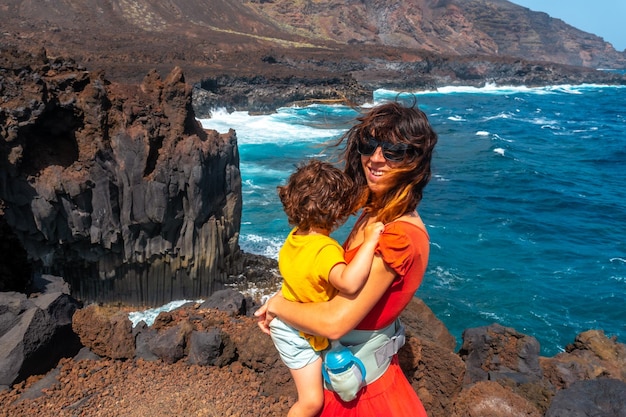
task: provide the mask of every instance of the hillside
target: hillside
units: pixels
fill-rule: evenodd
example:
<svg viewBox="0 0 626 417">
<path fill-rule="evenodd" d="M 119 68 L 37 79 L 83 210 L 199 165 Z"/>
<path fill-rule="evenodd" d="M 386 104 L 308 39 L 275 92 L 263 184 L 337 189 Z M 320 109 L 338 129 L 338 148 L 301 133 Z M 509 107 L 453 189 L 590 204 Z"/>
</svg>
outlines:
<svg viewBox="0 0 626 417">
<path fill-rule="evenodd" d="M 501 63 L 520 58 L 530 61 L 549 61 L 559 64 L 591 67 L 626 67 L 626 56 L 598 37 L 578 30 L 561 21 L 502 0 L 415 0 L 408 2 L 385 0 L 297 0 L 171 0 L 166 2 L 118 0 L 68 0 L 61 2 L 44 2 L 0 0 L 0 11 L 2 15 L 0 45 L 32 50 L 44 47 L 49 55 L 71 57 L 91 70 L 105 68 L 108 79 L 137 82 L 151 69 L 167 74 L 175 65 L 182 67 L 190 83 L 223 75 L 251 77 L 264 74 L 273 77 L 297 76 L 304 71 L 313 78 L 383 68 L 390 62 L 401 64 L 440 60 L 451 62 L 477 57 Z M 384 79 L 396 75 L 383 72 L 373 78 Z"/>
<path fill-rule="evenodd" d="M 292 33 L 301 35 L 311 39 L 327 40 L 343 44 L 365 44 L 414 49 L 444 55 L 465 55 L 480 54 L 517 57 L 531 60 L 592 67 L 611 66 L 618 62 L 623 66 L 625 55 L 617 52 L 599 37 L 579 30 L 558 19 L 551 18 L 545 13 L 532 11 L 505 0 L 417 0 L 406 2 L 398 2 L 374 0 L 356 1 L 308 1 L 275 0 L 249 3 L 263 16 L 285 26 Z"/>
</svg>

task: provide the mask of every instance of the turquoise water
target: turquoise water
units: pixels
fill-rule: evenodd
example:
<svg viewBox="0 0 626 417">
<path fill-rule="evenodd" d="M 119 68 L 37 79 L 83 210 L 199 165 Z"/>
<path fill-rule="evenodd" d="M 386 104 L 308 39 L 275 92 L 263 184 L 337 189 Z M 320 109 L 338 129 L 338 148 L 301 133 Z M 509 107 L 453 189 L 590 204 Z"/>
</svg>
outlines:
<svg viewBox="0 0 626 417">
<path fill-rule="evenodd" d="M 460 342 L 463 329 L 497 322 L 538 338 L 544 355 L 552 356 L 562 350 L 581 331 L 598 328 L 626 342 L 626 190 L 626 87 L 586 85 L 542 88 L 450 88 L 416 94 L 421 109 L 426 112 L 440 137 L 433 163 L 434 176 L 425 193 L 419 209 L 431 235 L 431 255 L 427 275 L 416 295 L 424 300 Z M 216 110 L 211 119 L 200 120 L 205 127 L 223 132 L 235 128 L 239 142 L 244 198 L 240 245 L 244 251 L 275 257 L 289 229 L 275 188 L 285 180 L 299 160 L 312 157 L 325 158 L 332 155 L 322 144 L 339 136 L 353 122 L 356 112 L 348 107 L 315 105 L 303 108 L 281 108 L 273 115 L 251 116 L 244 112 L 228 113 Z M 397 97 L 397 92 L 380 90 L 374 94 L 374 102 Z M 344 239 L 353 219 L 333 235 L 339 240 Z"/>
</svg>

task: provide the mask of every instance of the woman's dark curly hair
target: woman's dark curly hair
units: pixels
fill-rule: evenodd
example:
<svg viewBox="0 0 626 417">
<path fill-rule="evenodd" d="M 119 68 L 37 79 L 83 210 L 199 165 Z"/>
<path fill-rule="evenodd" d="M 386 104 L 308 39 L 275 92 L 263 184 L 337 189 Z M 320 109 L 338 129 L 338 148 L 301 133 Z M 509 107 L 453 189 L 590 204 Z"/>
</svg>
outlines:
<svg viewBox="0 0 626 417">
<path fill-rule="evenodd" d="M 336 144 L 346 143 L 343 153 L 346 174 L 353 179 L 362 196 L 361 200 L 367 209 L 374 213 L 379 221 L 386 223 L 416 209 L 422 198 L 423 190 L 431 178 L 431 159 L 438 137 L 432 128 L 425 113 L 418 109 L 415 100 L 409 107 L 397 102 L 390 102 L 373 107 L 365 114 L 357 118 L 358 123 L 346 132 Z M 404 143 L 410 145 L 403 161 L 390 174 L 385 184 L 387 191 L 375 197 L 369 190 L 357 148 L 358 141 L 366 141 L 368 137 L 373 137 L 381 141 L 392 143 Z"/>
<path fill-rule="evenodd" d="M 340 226 L 357 208 L 357 193 L 352 179 L 342 171 L 331 164 L 314 159 L 299 165 L 289 178 L 286 185 L 277 187 L 279 197 L 290 224 L 297 227 L 301 230 L 306 231 L 315 228 L 331 231 Z"/>
</svg>

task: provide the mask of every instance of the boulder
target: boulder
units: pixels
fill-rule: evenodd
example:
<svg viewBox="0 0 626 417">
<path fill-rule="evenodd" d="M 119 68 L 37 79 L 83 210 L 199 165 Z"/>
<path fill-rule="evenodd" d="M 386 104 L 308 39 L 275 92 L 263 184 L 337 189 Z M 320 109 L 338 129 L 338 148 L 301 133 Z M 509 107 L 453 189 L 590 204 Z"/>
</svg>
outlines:
<svg viewBox="0 0 626 417">
<path fill-rule="evenodd" d="M 136 358 L 140 358 L 147 361 L 155 361 L 159 359 L 157 355 L 151 351 L 151 342 L 156 336 L 158 330 L 150 328 L 143 320 L 133 328 L 133 335 L 135 342 L 135 354 Z"/>
<path fill-rule="evenodd" d="M 465 385 L 486 380 L 510 379 L 518 384 L 541 381 L 543 375 L 539 360 L 540 347 L 536 338 L 519 333 L 514 329 L 505 327 L 498 324 L 493 324 L 489 326 L 467 329 L 463 333 L 463 342 L 459 354 L 466 364 Z"/>
<path fill-rule="evenodd" d="M 448 330 L 443 322 L 437 318 L 430 308 L 420 298 L 413 297 L 402 313 L 401 318 L 402 322 L 406 328 L 407 334 L 419 336 L 422 339 L 428 340 L 452 351 L 456 346 L 456 341 L 454 337 Z"/>
<path fill-rule="evenodd" d="M 189 351 L 187 361 L 192 364 L 196 364 L 205 366 L 209 365 L 216 366 L 223 366 L 232 362 L 235 358 L 235 353 L 234 349 L 229 350 L 231 354 L 225 354 L 226 350 L 225 347 L 228 346 L 228 335 L 222 332 L 218 328 L 214 328 L 207 331 L 192 331 L 189 340 Z"/>
<path fill-rule="evenodd" d="M 401 320 L 406 329 L 407 339 L 405 345 L 400 349 L 399 354 L 400 365 L 411 384 L 419 396 L 430 416 L 448 416 L 452 400 L 462 390 L 465 371 L 465 365 L 459 356 L 454 351 L 456 344 L 455 339 L 442 322 L 437 318 L 429 307 L 420 298 L 413 298 L 402 313 Z"/>
<path fill-rule="evenodd" d="M 399 351 L 399 357 L 400 365 L 405 375 L 419 396 L 429 416 L 434 417 L 449 416 L 453 399 L 461 392 L 465 371 L 465 365 L 459 356 L 447 347 L 419 336 L 409 336 L 405 344 Z"/>
<path fill-rule="evenodd" d="M 551 358 L 541 358 L 541 364 L 545 376 L 556 388 L 567 388 L 577 381 L 601 378 L 609 378 L 616 379 L 626 382 L 626 345 L 617 342 L 616 338 L 609 338 L 600 330 L 591 330 L 581 333 L 576 337 L 574 343 L 566 346 L 565 352 L 560 353 Z"/>
<path fill-rule="evenodd" d="M 247 304 L 246 300 L 241 292 L 231 289 L 223 289 L 215 292 L 205 301 L 200 306 L 200 308 L 210 308 L 229 313 L 232 315 L 246 315 L 247 311 Z"/>
<path fill-rule="evenodd" d="M 193 329 L 192 324 L 188 321 L 181 321 L 175 325 L 166 329 L 159 331 L 150 339 L 148 339 L 148 346 L 151 352 L 164 362 L 171 364 L 176 362 L 184 358 L 186 354 L 186 349 L 187 341 Z"/>
<path fill-rule="evenodd" d="M 93 304 L 76 311 L 72 325 L 73 330 L 79 337 L 83 345 L 87 347 L 94 353 L 99 356 L 117 359 L 132 359 L 135 355 L 135 343 L 132 331 L 132 325 L 127 313 L 118 309 L 103 307 Z"/>
<path fill-rule="evenodd" d="M 238 361 L 246 367 L 250 368 L 258 373 L 263 373 L 267 381 L 272 382 L 262 386 L 262 395 L 285 396 L 297 397 L 297 393 L 289 371 L 282 361 L 270 337 L 260 331 L 255 321 L 250 321 L 245 324 L 236 340 L 238 356 Z"/>
<path fill-rule="evenodd" d="M 454 407 L 452 411 L 448 416 L 453 417 L 535 417 L 540 417 L 544 414 L 528 401 L 511 390 L 494 381 L 480 381 L 470 386 L 461 393 L 454 401 Z"/>
<path fill-rule="evenodd" d="M 568 388 L 561 390 L 557 393 L 544 417 L 585 417 L 589 416 L 600 417 L 622 417 L 626 416 L 626 383 L 622 381 L 608 378 L 600 378 L 592 380 L 578 381 L 571 384 Z"/>
<path fill-rule="evenodd" d="M 73 333 L 71 325 L 73 315 L 82 306 L 79 302 L 67 294 L 59 291 L 39 293 L 29 298 L 25 294 L 8 292 L 0 293 L 0 386 L 8 386 L 21 381 L 32 375 L 44 374 L 54 368 L 61 358 L 74 356 L 82 346 L 77 336 Z"/>
</svg>

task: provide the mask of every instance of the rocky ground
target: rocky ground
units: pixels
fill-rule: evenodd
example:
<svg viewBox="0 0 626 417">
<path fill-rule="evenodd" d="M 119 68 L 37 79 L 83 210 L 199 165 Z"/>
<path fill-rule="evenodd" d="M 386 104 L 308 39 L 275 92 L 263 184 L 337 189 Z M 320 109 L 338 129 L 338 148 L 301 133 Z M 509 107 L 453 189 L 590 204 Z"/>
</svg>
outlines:
<svg viewBox="0 0 626 417">
<path fill-rule="evenodd" d="M 121 361 L 109 359 L 96 361 L 92 359 L 76 360 L 68 359 L 61 362 L 56 373 L 56 381 L 39 395 L 38 384 L 48 384 L 39 377 L 32 377 L 8 391 L 0 392 L 0 417 L 54 416 L 59 417 L 131 417 L 186 416 L 219 417 L 228 416 L 285 416 L 293 398 L 264 395 L 264 387 L 273 382 L 236 362 L 223 368 L 192 365 L 181 362 L 170 364 L 140 360 Z"/>
<path fill-rule="evenodd" d="M 259 330 L 251 313 L 260 302 L 232 290 L 226 290 L 202 303 L 190 303 L 170 312 L 162 312 L 149 327 L 139 323 L 132 329 L 127 314 L 131 309 L 93 304 L 75 311 L 71 325 L 85 347 L 75 357 L 61 359 L 55 369 L 44 375 L 33 376 L 0 391 L 0 417 L 52 416 L 56 417 L 249 416 L 284 416 L 296 398 L 294 386 L 269 337 Z M 423 302 L 414 298 L 403 313 L 402 320 L 407 330 L 407 342 L 399 351 L 400 366 L 423 402 L 430 417 L 489 417 L 498 416 L 554 417 L 580 415 L 623 416 L 626 409 L 626 346 L 596 330 L 580 333 L 564 352 L 552 358 L 538 357 L 539 345 L 535 339 L 497 324 L 466 330 L 461 350 L 454 352 L 455 340 Z M 200 363 L 196 340 L 208 334 L 218 335 L 220 349 L 207 349 L 209 362 Z M 246 299 L 246 315 L 239 314 L 238 301 Z M 221 308 L 210 307 L 215 301 Z"/>
<path fill-rule="evenodd" d="M 76 417 L 139 417 L 184 416 L 220 417 L 227 416 L 285 416 L 294 399 L 291 383 L 285 379 L 285 369 L 276 366 L 277 374 L 258 371 L 247 365 L 255 353 L 241 354 L 240 360 L 214 366 L 197 365 L 185 359 L 174 362 L 168 359 L 148 360 L 138 357 L 113 359 L 109 356 L 124 356 L 120 347 L 104 347 L 98 342 L 85 341 L 92 349 L 85 347 L 73 358 L 61 359 L 57 367 L 46 375 L 32 376 L 8 389 L 0 390 L 0 417 L 30 417 L 35 416 Z M 178 309 L 171 313 L 161 313 L 151 328 L 163 330 L 188 319 L 194 320 L 200 326 L 217 325 L 239 345 L 247 341 L 265 351 L 272 347 L 270 338 L 261 332 L 252 317 L 233 316 L 228 313 L 212 310 L 198 310 L 198 305 Z M 93 305 L 75 314 L 74 327 L 94 326 L 81 332 L 97 331 L 100 319 L 124 315 L 137 308 L 125 307 L 97 307 Z M 248 293 L 257 300 L 266 292 L 276 290 L 276 283 L 265 284 L 264 289 L 254 287 Z M 109 335 L 111 343 L 117 337 Z M 271 349 L 272 359 L 277 359 Z"/>
<path fill-rule="evenodd" d="M 264 385 L 271 382 L 237 363 L 224 368 L 189 365 L 182 362 L 171 364 L 141 360 L 131 360 L 127 361 L 86 359 L 82 360 L 66 359 L 61 362 L 55 374 L 56 380 L 40 394 L 38 386 L 42 384 L 47 385 L 48 377 L 36 376 L 14 386 L 12 390 L 0 392 L 0 417 L 56 416 L 61 417 L 95 416 L 108 417 L 185 416 L 284 416 L 289 408 L 290 399 L 270 397 L 262 394 Z"/>
</svg>

